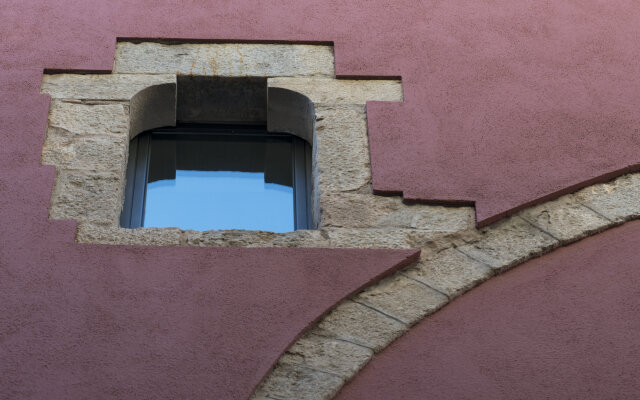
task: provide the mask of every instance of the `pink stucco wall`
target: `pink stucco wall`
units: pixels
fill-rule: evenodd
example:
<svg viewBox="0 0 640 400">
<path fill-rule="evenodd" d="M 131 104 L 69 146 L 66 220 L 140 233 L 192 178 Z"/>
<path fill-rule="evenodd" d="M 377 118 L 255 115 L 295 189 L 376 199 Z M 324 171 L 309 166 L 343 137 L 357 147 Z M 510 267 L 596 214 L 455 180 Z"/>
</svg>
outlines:
<svg viewBox="0 0 640 400">
<path fill-rule="evenodd" d="M 640 399 L 640 260 L 637 249 L 640 238 L 640 222 L 634 222 L 577 243 L 527 263 L 486 283 L 457 299 L 436 314 L 422 321 L 407 334 L 378 355 L 338 396 L 339 400 L 504 399 Z"/>
<path fill-rule="evenodd" d="M 405 104 L 370 104 L 369 111 L 374 187 L 378 192 L 403 193 L 407 199 L 476 203 L 479 223 L 487 223 L 518 207 L 639 166 L 640 159 L 633 147 L 639 144 L 640 110 L 640 48 L 636 45 L 640 32 L 640 5 L 632 0 L 564 2 L 542 2 L 534 0 L 372 1 L 152 1 L 25 1 L 3 0 L 1 14 L 3 86 L 33 97 L 42 69 L 111 70 L 116 37 L 222 40 L 296 41 L 335 42 L 338 76 L 402 76 L 405 92 Z M 32 93 L 16 86 L 19 82 L 32 88 Z M 39 140 L 38 131 L 29 135 Z"/>
<path fill-rule="evenodd" d="M 215 40 L 334 41 L 338 76 L 402 76 L 405 93 L 404 104 L 371 103 L 368 109 L 374 188 L 379 192 L 403 192 L 408 199 L 477 203 L 478 219 L 483 224 L 522 205 L 638 166 L 640 103 L 639 23 L 640 5 L 632 1 L 551 2 L 494 0 L 408 1 L 205 1 L 201 0 L 89 1 L 1 0 L 0 5 L 0 241 L 0 396 L 7 398 L 160 398 L 160 387 L 168 397 L 199 398 L 216 394 L 218 398 L 244 398 L 288 343 L 337 300 L 403 262 L 412 253 L 396 252 L 305 250 L 148 248 L 76 245 L 74 223 L 47 219 L 54 169 L 39 165 L 49 100 L 38 92 L 43 70 L 110 71 L 117 37 Z M 238 299 L 240 293 L 255 293 L 246 305 Z M 247 345 L 229 344 L 227 335 L 235 335 Z M 261 284 L 246 279 L 257 271 Z M 229 331 L 208 330 L 228 323 Z M 218 355 L 214 364 L 207 355 Z"/>
</svg>

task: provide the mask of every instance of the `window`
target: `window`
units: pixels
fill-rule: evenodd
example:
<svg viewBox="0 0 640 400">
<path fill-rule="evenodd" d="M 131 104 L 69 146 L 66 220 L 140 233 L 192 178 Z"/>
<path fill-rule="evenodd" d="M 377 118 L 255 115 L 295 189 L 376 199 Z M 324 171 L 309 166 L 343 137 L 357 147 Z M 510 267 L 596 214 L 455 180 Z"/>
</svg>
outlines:
<svg viewBox="0 0 640 400">
<path fill-rule="evenodd" d="M 174 227 L 197 230 L 224 229 L 260 230 L 282 232 L 311 228 L 310 203 L 311 179 L 310 175 L 311 149 L 305 140 L 291 134 L 267 132 L 265 126 L 245 125 L 180 124 L 175 127 L 154 129 L 136 136 L 130 144 L 125 202 L 121 218 L 121 226 L 130 228 L 143 227 Z"/>
</svg>

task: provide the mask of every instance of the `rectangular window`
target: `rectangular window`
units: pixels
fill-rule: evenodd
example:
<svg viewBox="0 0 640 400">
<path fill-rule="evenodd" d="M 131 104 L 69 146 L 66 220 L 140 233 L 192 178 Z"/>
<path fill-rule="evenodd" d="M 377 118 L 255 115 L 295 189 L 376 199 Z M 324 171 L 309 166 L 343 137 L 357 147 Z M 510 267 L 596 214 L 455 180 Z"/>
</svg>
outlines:
<svg viewBox="0 0 640 400">
<path fill-rule="evenodd" d="M 180 126 L 176 128 L 165 128 L 143 133 L 132 140 L 127 175 L 127 192 L 121 222 L 122 227 L 174 227 L 197 230 L 228 229 L 261 230 L 276 232 L 285 232 L 311 228 L 309 208 L 310 176 L 310 148 L 305 141 L 293 135 L 266 132 L 265 128 L 229 126 Z"/>
</svg>

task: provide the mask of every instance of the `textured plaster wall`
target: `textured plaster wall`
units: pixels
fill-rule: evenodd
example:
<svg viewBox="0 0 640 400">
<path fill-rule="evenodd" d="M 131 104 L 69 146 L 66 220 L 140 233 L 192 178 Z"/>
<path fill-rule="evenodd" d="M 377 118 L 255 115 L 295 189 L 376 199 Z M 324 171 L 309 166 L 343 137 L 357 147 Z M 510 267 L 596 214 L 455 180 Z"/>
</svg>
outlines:
<svg viewBox="0 0 640 400">
<path fill-rule="evenodd" d="M 111 71 L 116 37 L 217 39 L 221 40 L 334 41 L 336 48 L 336 73 L 340 76 L 402 76 L 405 87 L 405 104 L 369 104 L 374 189 L 380 192 L 403 192 L 407 199 L 477 203 L 478 221 L 484 224 L 517 207 L 638 166 L 640 161 L 633 147 L 638 145 L 640 90 L 637 39 L 640 28 L 640 7 L 635 1 L 589 1 L 552 3 L 533 1 L 423 1 L 419 2 L 353 1 L 311 2 L 307 1 L 173 2 L 85 2 L 75 1 L 26 3 L 4 0 L 2 10 L 2 65 L 7 82 L 26 81 L 36 86 L 41 68 Z"/>
<path fill-rule="evenodd" d="M 440 312 L 422 321 L 408 333 L 375 357 L 338 396 L 338 400 L 365 399 L 375 400 L 398 399 L 414 400 L 429 399 L 634 399 L 640 397 L 640 264 L 637 254 L 637 244 L 640 239 L 640 222 L 634 222 L 587 239 L 527 263 L 485 284 L 452 302 Z"/>
<path fill-rule="evenodd" d="M 412 253 L 328 250 L 151 248 L 76 244 L 74 222 L 47 220 L 55 169 L 40 164 L 50 100 L 39 93 L 43 69 L 111 72 L 117 37 L 216 40 L 312 41 L 335 42 L 336 72 L 340 77 L 402 76 L 405 104 L 369 103 L 367 107 L 373 174 L 373 188 L 379 192 L 401 192 L 409 199 L 477 203 L 478 220 L 483 224 L 521 205 L 638 166 L 638 48 L 639 6 L 633 1 L 559 3 L 492 1 L 361 2 L 257 1 L 214 2 L 198 1 L 28 2 L 3 0 L 0 9 L 0 160 L 2 167 L 0 178 L 0 304 L 1 397 L 9 398 L 128 398 L 193 397 L 246 398 L 281 352 L 305 328 L 340 299 L 403 263 Z M 215 364 L 200 355 L 221 347 L 237 355 Z M 212 319 L 230 329 L 224 336 L 210 330 Z M 204 311 L 223 305 L 223 314 L 212 316 Z M 183 349 L 172 338 L 185 339 Z M 234 339 L 226 348 L 227 334 Z"/>
</svg>

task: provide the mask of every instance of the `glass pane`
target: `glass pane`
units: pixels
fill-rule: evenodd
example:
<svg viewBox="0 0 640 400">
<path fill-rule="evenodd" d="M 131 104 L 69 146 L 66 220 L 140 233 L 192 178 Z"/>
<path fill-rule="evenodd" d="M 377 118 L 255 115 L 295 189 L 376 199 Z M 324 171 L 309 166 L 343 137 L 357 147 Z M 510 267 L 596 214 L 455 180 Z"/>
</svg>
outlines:
<svg viewBox="0 0 640 400">
<path fill-rule="evenodd" d="M 277 232 L 294 231 L 294 206 L 292 160 L 292 143 L 289 137 L 270 137 L 266 135 L 160 135 L 152 135 L 151 144 L 149 174 L 146 196 L 144 227 L 175 227 L 198 230 L 229 229 L 263 230 Z"/>
</svg>

